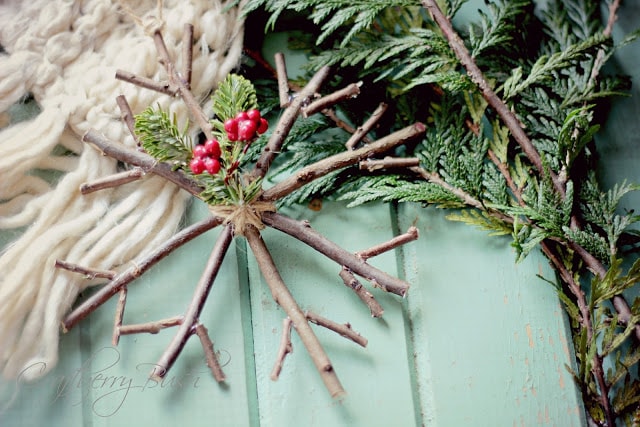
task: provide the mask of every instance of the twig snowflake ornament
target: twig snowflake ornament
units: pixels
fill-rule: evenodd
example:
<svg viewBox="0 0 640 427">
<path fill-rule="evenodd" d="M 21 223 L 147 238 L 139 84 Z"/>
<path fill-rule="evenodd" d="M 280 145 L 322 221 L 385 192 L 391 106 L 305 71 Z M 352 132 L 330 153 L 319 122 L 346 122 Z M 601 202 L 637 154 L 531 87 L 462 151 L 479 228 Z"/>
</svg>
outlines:
<svg viewBox="0 0 640 427">
<path fill-rule="evenodd" d="M 418 238 L 417 230 L 413 227 L 406 233 L 376 247 L 354 254 L 347 251 L 312 229 L 308 222 L 294 220 L 276 211 L 277 201 L 310 182 L 336 170 L 360 163 L 364 168 L 376 156 L 424 133 L 426 127 L 420 122 L 356 149 L 359 143 L 380 114 L 375 114 L 349 140 L 344 152 L 329 157 L 303 168 L 270 188 L 263 189 L 263 179 L 282 147 L 298 116 L 315 114 L 340 101 L 358 95 L 360 84 L 354 84 L 324 97 L 315 96 L 330 72 L 324 67 L 294 96 L 290 96 L 283 56 L 276 56 L 281 105 L 285 109 L 252 169 L 246 163 L 248 150 L 257 137 L 267 131 L 268 125 L 258 109 L 256 93 L 251 83 L 239 75 L 229 75 L 213 95 L 213 119 L 209 119 L 190 91 L 190 51 L 183 52 L 184 69 L 177 70 L 167 51 L 161 32 L 157 30 L 153 35 L 158 54 L 168 76 L 167 82 L 157 82 L 122 71 L 117 72 L 117 78 L 161 92 L 180 96 L 186 104 L 194 121 L 205 135 L 205 144 L 196 144 L 179 129 L 179 124 L 161 110 L 150 107 L 135 118 L 123 96 L 118 99 L 124 121 L 138 142 L 139 150 L 129 149 L 90 129 L 82 139 L 106 155 L 130 166 L 125 172 L 83 185 L 80 191 L 87 193 L 141 179 L 147 174 L 158 174 L 209 205 L 211 216 L 180 231 L 151 253 L 137 260 L 133 266 L 119 273 L 98 270 L 57 260 L 56 267 L 109 280 L 104 286 L 69 313 L 63 321 L 63 329 L 67 332 L 107 300 L 119 294 L 114 324 L 113 345 L 117 344 L 121 334 L 152 333 L 174 326 L 178 330 L 151 372 L 152 379 L 161 380 L 171 368 L 190 337 L 196 335 L 201 341 L 208 365 L 216 381 L 224 381 L 225 377 L 217 360 L 209 333 L 199 318 L 227 251 L 234 237 L 243 236 L 247 241 L 274 299 L 285 312 L 281 344 L 271 377 L 277 379 L 286 356 L 291 350 L 290 330 L 295 329 L 331 395 L 339 396 L 345 393 L 330 360 L 311 327 L 310 322 L 330 329 L 365 347 L 368 341 L 354 331 L 349 324 L 338 324 L 315 313 L 303 311 L 284 282 L 259 231 L 266 227 L 274 228 L 312 247 L 341 266 L 340 277 L 368 307 L 374 317 L 382 316 L 383 310 L 370 292 L 363 287 L 356 275 L 368 280 L 373 286 L 404 297 L 410 285 L 368 264 L 366 259 Z M 216 226 L 223 227 L 194 292 L 191 302 L 182 315 L 141 324 L 122 324 L 128 285 L 175 249 Z M 187 46 L 191 46 L 192 28 L 187 25 L 184 32 Z"/>
</svg>

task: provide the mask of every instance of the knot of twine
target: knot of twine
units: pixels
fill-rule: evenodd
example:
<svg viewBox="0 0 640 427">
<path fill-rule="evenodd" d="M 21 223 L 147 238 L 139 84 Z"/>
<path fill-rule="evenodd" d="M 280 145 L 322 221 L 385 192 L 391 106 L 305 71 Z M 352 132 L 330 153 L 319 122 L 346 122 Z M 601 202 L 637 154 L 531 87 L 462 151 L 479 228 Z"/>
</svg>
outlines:
<svg viewBox="0 0 640 427">
<path fill-rule="evenodd" d="M 273 203 L 265 201 L 254 201 L 246 204 L 236 205 L 212 205 L 208 208 L 212 214 L 224 218 L 224 224 L 233 224 L 234 230 L 234 235 L 239 236 L 244 236 L 248 226 L 252 226 L 259 230 L 265 229 L 265 225 L 262 222 L 262 216 L 264 212 L 275 212 L 276 208 Z"/>
</svg>

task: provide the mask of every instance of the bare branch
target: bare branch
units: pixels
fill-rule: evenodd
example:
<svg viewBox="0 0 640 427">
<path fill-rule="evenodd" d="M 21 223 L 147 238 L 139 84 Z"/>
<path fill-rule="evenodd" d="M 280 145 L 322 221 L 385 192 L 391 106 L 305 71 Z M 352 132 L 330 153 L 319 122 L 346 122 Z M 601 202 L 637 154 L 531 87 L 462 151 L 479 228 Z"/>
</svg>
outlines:
<svg viewBox="0 0 640 427">
<path fill-rule="evenodd" d="M 277 356 L 272 370 L 270 376 L 271 380 L 275 381 L 278 379 L 283 367 L 284 361 L 287 355 L 293 352 L 293 347 L 291 341 L 291 333 L 292 323 L 291 318 L 287 317 L 283 319 L 282 332 L 280 344 Z"/>
<path fill-rule="evenodd" d="M 218 358 L 214 349 L 214 344 L 210 338 L 206 327 L 199 323 L 195 327 L 195 333 L 199 338 L 203 348 L 208 366 L 210 369 L 215 380 L 220 383 L 225 381 L 226 377 L 219 363 Z"/>
<path fill-rule="evenodd" d="M 384 152 L 420 135 L 424 132 L 426 128 L 423 124 L 418 122 L 384 137 L 371 144 L 356 150 L 342 152 L 319 161 L 302 169 L 270 188 L 264 191 L 261 197 L 262 200 L 273 201 L 281 198 L 287 195 L 306 184 L 335 170 L 356 164 L 372 155 Z"/>
<path fill-rule="evenodd" d="M 382 317 L 384 310 L 372 294 L 360 283 L 349 269 L 343 266 L 339 274 L 346 286 L 353 290 L 358 297 L 366 304 L 370 311 L 372 317 L 377 318 Z"/>
<path fill-rule="evenodd" d="M 187 89 L 191 89 L 192 74 L 193 52 L 194 28 L 192 24 L 186 23 L 184 26 L 182 41 L 182 55 L 183 63 L 182 78 L 184 82 Z"/>
<path fill-rule="evenodd" d="M 419 158 L 396 158 L 387 156 L 383 159 L 378 159 L 364 160 L 359 163 L 360 170 L 367 170 L 371 172 L 378 170 L 384 169 L 399 168 L 406 168 L 415 167 L 419 166 L 420 162 Z"/>
<path fill-rule="evenodd" d="M 178 90 L 175 86 L 168 82 L 156 82 L 155 80 L 140 76 L 138 76 L 130 72 L 122 70 L 116 70 L 115 78 L 119 80 L 128 82 L 137 86 L 148 89 L 171 96 L 176 96 Z"/>
<path fill-rule="evenodd" d="M 307 84 L 295 97 L 284 111 L 269 140 L 257 162 L 252 173 L 252 177 L 264 177 L 275 157 L 280 151 L 281 147 L 290 131 L 303 105 L 319 88 L 322 83 L 327 77 L 330 71 L 329 67 L 323 67 L 315 74 Z"/>
<path fill-rule="evenodd" d="M 138 146 L 140 145 L 139 139 L 135 133 L 135 118 L 130 106 L 124 95 L 120 95 L 116 97 L 116 102 L 121 112 L 121 119 L 126 125 L 130 133 L 133 137 L 135 141 Z"/>
<path fill-rule="evenodd" d="M 331 362 L 307 321 L 306 317 L 289 291 L 282 279 L 271 256 L 258 231 L 255 227 L 249 226 L 245 234 L 250 247 L 255 256 L 256 260 L 264 278 L 271 291 L 274 300 L 280 305 L 291 320 L 302 342 L 307 350 L 327 389 L 332 397 L 338 397 L 344 394 L 345 392 L 335 372 Z"/>
<path fill-rule="evenodd" d="M 362 251 L 356 252 L 356 255 L 364 260 L 378 255 L 410 242 L 418 239 L 419 235 L 419 230 L 414 226 L 410 226 L 406 233 L 397 236 L 384 243 L 372 247 Z"/>
<path fill-rule="evenodd" d="M 144 176 L 144 171 L 139 167 L 135 167 L 135 168 L 86 183 L 82 184 L 79 190 L 84 195 L 104 189 L 115 187 L 136 181 Z"/>
<path fill-rule="evenodd" d="M 288 78 L 285 59 L 283 53 L 279 52 L 274 55 L 276 67 L 276 74 L 277 78 L 279 95 L 280 105 L 281 108 L 286 108 L 290 104 L 289 93 L 289 87 Z"/>
<path fill-rule="evenodd" d="M 302 113 L 304 117 L 307 117 L 323 110 L 344 100 L 357 97 L 360 93 L 360 88 L 362 85 L 362 81 L 357 83 L 352 83 L 344 88 L 322 97 L 312 102 L 307 106 L 302 108 Z"/>
<path fill-rule="evenodd" d="M 370 265 L 360 258 L 337 245 L 326 238 L 311 228 L 307 221 L 297 221 L 277 213 L 271 212 L 265 212 L 263 215 L 263 223 L 271 227 L 279 230 L 293 237 L 310 246 L 342 266 L 346 266 L 355 273 L 368 280 L 375 286 L 379 287 L 387 291 L 404 297 L 410 286 L 407 282 L 406 282 L 390 275 Z"/>
<path fill-rule="evenodd" d="M 363 125 L 357 128 L 351 137 L 346 143 L 345 145 L 349 150 L 353 150 L 356 145 L 365 137 L 378 122 L 389 106 L 385 103 L 380 103 L 379 105 L 369 118 Z"/>
<path fill-rule="evenodd" d="M 176 316 L 170 318 L 149 322 L 139 324 L 135 324 L 125 325 L 120 326 L 119 331 L 120 335 L 126 335 L 142 333 L 157 334 L 162 330 L 171 327 L 177 326 L 183 323 L 183 316 Z"/>
<path fill-rule="evenodd" d="M 308 320 L 320 326 L 322 326 L 337 333 L 342 336 L 351 340 L 361 346 L 366 347 L 369 341 L 353 330 L 349 323 L 341 324 L 330 320 L 308 310 L 305 315 Z"/>
<path fill-rule="evenodd" d="M 125 286 L 120 289 L 118 301 L 116 307 L 116 312 L 114 318 L 114 324 L 112 336 L 112 345 L 117 347 L 121 335 L 121 331 L 120 331 L 123 321 L 125 307 L 126 303 L 127 293 L 127 286 Z"/>
<path fill-rule="evenodd" d="M 174 250 L 209 230 L 221 224 L 225 220 L 218 217 L 210 217 L 186 228 L 176 234 L 162 245 L 145 257 L 135 262 L 134 265 L 116 276 L 99 290 L 88 298 L 71 312 L 63 321 L 63 329 L 65 332 L 71 329 L 80 321 L 127 285 L 168 255 Z"/>
<path fill-rule="evenodd" d="M 184 316 L 183 321 L 173 339 L 156 364 L 150 375 L 151 378 L 160 379 L 164 377 L 170 369 L 185 345 L 192 332 L 192 328 L 198 323 L 198 319 L 226 254 L 233 238 L 233 229 L 232 225 L 227 225 L 223 229 L 215 244 L 208 261 L 204 269 L 191 301 Z"/>
<path fill-rule="evenodd" d="M 173 170 L 172 166 L 166 163 L 161 163 L 151 156 L 145 153 L 127 148 L 121 144 L 115 143 L 109 140 L 103 135 L 91 128 L 83 137 L 83 141 L 90 144 L 99 150 L 103 154 L 118 160 L 141 168 L 147 173 L 152 173 L 161 176 L 177 185 L 186 191 L 197 196 L 203 191 L 202 187 L 179 170 Z"/>
<path fill-rule="evenodd" d="M 81 266 L 77 264 L 72 263 L 57 259 L 54 264 L 55 268 L 67 270 L 76 273 L 84 275 L 88 279 L 102 278 L 111 280 L 116 276 L 116 272 L 109 270 L 102 270 Z"/>
</svg>

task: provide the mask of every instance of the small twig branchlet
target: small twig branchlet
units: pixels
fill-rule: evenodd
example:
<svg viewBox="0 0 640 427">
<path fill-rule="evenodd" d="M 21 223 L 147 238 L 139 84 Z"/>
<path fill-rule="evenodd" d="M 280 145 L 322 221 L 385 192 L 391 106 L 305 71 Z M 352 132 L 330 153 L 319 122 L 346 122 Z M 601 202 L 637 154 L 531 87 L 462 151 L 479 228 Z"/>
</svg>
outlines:
<svg viewBox="0 0 640 427">
<path fill-rule="evenodd" d="M 219 362 L 217 355 L 214 349 L 214 345 L 208 334 L 207 328 L 199 322 L 195 327 L 195 333 L 199 338 L 203 348 L 208 366 L 210 369 L 215 380 L 220 383 L 225 381 L 226 377 Z"/>
<path fill-rule="evenodd" d="M 376 125 L 389 106 L 385 103 L 380 103 L 376 109 L 365 123 L 352 132 L 352 135 L 349 139 L 345 144 L 348 150 L 353 150 L 358 143 L 363 140 L 366 136 Z"/>
<path fill-rule="evenodd" d="M 284 361 L 287 355 L 293 352 L 293 346 L 291 340 L 291 335 L 292 323 L 291 318 L 287 317 L 283 319 L 281 339 L 280 344 L 274 365 L 270 375 L 271 380 L 276 381 L 279 377 L 283 367 Z"/>
<path fill-rule="evenodd" d="M 353 330 L 350 324 L 341 324 L 334 322 L 315 313 L 308 311 L 304 314 L 306 318 L 313 323 L 331 330 L 363 347 L 367 347 L 368 340 Z"/>
</svg>

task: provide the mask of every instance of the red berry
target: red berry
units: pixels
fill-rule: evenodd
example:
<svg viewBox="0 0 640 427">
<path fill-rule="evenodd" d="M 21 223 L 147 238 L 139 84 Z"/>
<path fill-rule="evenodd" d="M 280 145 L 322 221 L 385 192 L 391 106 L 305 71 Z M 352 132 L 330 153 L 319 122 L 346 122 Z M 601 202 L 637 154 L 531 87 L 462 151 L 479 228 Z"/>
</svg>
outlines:
<svg viewBox="0 0 640 427">
<path fill-rule="evenodd" d="M 205 162 L 202 157 L 195 157 L 190 161 L 189 166 L 192 172 L 193 173 L 197 175 L 203 173 L 205 169 Z"/>
<path fill-rule="evenodd" d="M 238 134 L 237 132 L 235 133 L 228 133 L 227 136 L 228 140 L 233 142 L 238 140 Z"/>
<path fill-rule="evenodd" d="M 238 124 L 238 139 L 242 141 L 248 141 L 254 138 L 257 128 L 257 126 L 255 122 L 251 120 L 241 120 Z"/>
<path fill-rule="evenodd" d="M 208 156 L 215 158 L 219 158 L 221 155 L 221 150 L 219 142 L 215 139 L 210 139 L 212 140 L 207 140 L 204 144 L 204 148 Z"/>
<path fill-rule="evenodd" d="M 215 158 L 208 157 L 204 159 L 204 166 L 208 173 L 212 175 L 214 175 L 218 173 L 221 167 L 219 160 Z"/>
<path fill-rule="evenodd" d="M 247 115 L 250 120 L 252 120 L 257 123 L 259 122 L 261 118 L 261 114 L 259 110 L 255 109 L 250 109 L 252 110 L 247 111 Z"/>
<path fill-rule="evenodd" d="M 239 121 L 244 120 L 248 120 L 249 118 L 248 113 L 244 111 L 242 111 L 237 113 L 235 118 Z"/>
<path fill-rule="evenodd" d="M 231 119 L 227 119 L 224 123 L 224 128 L 227 133 L 237 133 L 238 119 L 234 118 L 229 118 Z"/>
<path fill-rule="evenodd" d="M 258 125 L 257 132 L 258 134 L 262 134 L 266 132 L 268 128 L 268 123 L 266 119 L 262 118 L 260 118 Z"/>
<path fill-rule="evenodd" d="M 193 150 L 193 157 L 196 158 L 200 158 L 208 156 L 205 148 L 203 145 L 196 145 Z"/>
</svg>

